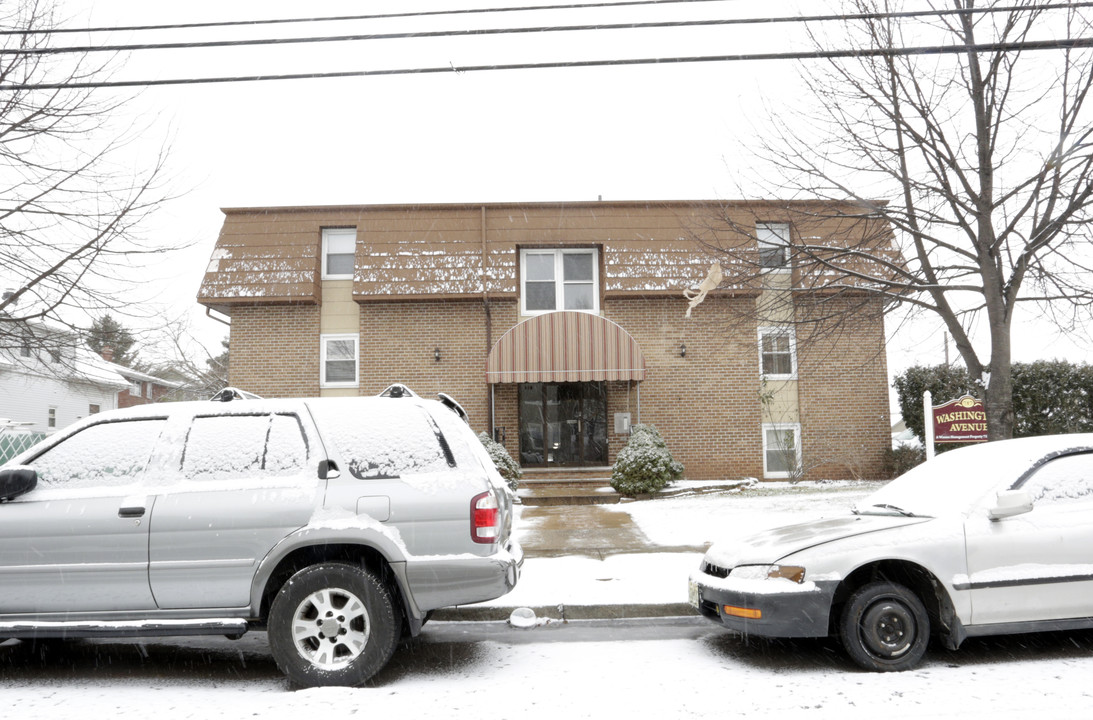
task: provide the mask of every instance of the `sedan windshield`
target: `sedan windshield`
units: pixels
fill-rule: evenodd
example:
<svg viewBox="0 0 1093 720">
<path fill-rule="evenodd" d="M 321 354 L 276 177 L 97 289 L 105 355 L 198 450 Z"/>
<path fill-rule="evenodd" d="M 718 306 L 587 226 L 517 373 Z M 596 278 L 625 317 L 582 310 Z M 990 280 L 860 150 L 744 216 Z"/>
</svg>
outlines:
<svg viewBox="0 0 1093 720">
<path fill-rule="evenodd" d="M 979 500 L 999 490 L 1007 489 L 1028 469 L 1044 457 L 1069 447 L 1070 443 L 1056 435 L 995 443 L 984 443 L 944 453 L 914 468 L 858 503 L 854 512 L 861 514 L 897 514 L 909 516 L 935 516 L 968 510 Z"/>
</svg>

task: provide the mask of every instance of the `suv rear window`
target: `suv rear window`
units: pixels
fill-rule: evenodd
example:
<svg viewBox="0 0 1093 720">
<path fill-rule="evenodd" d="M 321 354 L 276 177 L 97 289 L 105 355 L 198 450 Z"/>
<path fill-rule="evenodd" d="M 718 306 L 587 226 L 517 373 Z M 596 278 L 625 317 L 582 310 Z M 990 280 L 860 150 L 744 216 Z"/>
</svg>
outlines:
<svg viewBox="0 0 1093 720">
<path fill-rule="evenodd" d="M 324 437 L 332 443 L 351 474 L 359 479 L 399 477 L 403 475 L 443 471 L 450 467 L 450 451 L 446 452 L 439 435 L 439 431 L 424 410 L 411 403 L 394 401 L 383 404 L 382 413 L 354 414 L 343 412 L 341 407 L 318 404 L 312 407 L 313 415 Z"/>
</svg>

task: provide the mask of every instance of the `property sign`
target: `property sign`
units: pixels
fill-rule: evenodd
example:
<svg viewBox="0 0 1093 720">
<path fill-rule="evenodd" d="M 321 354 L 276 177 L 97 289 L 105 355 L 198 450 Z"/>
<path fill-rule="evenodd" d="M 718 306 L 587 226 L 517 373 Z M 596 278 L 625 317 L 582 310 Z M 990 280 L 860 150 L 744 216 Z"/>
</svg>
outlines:
<svg viewBox="0 0 1093 720">
<path fill-rule="evenodd" d="M 955 443 L 984 442 L 988 440 L 986 415 L 981 401 L 969 395 L 932 407 L 934 427 L 934 443 Z"/>
</svg>

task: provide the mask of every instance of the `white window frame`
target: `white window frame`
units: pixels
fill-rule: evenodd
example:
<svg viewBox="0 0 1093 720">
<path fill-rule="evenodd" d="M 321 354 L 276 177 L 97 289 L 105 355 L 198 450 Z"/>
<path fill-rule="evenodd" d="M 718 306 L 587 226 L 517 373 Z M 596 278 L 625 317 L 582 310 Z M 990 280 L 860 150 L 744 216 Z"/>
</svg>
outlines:
<svg viewBox="0 0 1093 720">
<path fill-rule="evenodd" d="M 139 381 L 131 381 L 129 389 L 129 396 L 134 398 L 139 397 L 143 397 L 143 382 Z"/>
<path fill-rule="evenodd" d="M 779 273 L 786 273 L 791 271 L 789 256 L 790 224 L 780 222 L 758 222 L 756 226 L 757 247 L 760 252 L 760 266 L 764 272 Z M 765 238 L 766 232 L 782 241 L 778 243 L 782 248 L 782 262 L 777 265 L 766 265 L 762 260 L 762 249 L 764 245 L 769 247 L 776 245 Z"/>
<path fill-rule="evenodd" d="M 356 247 L 356 237 L 357 233 L 356 228 L 323 228 L 322 233 L 321 264 L 321 276 L 323 280 L 336 280 L 353 279 L 353 273 L 343 274 L 328 274 L 327 270 L 328 262 L 327 264 L 330 240 L 336 238 L 343 239 L 351 236 L 353 240 L 354 256 Z"/>
<path fill-rule="evenodd" d="M 802 466 L 801 427 L 799 423 L 762 423 L 763 476 L 767 479 L 784 479 L 794 477 L 799 473 Z M 768 469 L 768 452 L 770 448 L 768 442 L 768 431 L 779 431 L 782 430 L 790 430 L 794 431 L 795 447 L 795 468 L 791 471 L 772 471 Z"/>
<path fill-rule="evenodd" d="M 600 283 L 599 250 L 595 247 L 568 247 L 566 248 L 526 248 L 520 250 L 520 273 L 521 277 L 520 298 L 520 315 L 530 316 L 565 310 L 595 314 L 600 314 L 600 296 L 599 289 Z M 564 257 L 571 254 L 591 255 L 592 265 L 592 309 L 568 309 L 564 307 L 565 290 L 564 269 Z M 555 307 L 551 309 L 528 309 L 526 285 L 528 278 L 526 260 L 529 255 L 553 255 L 555 260 L 554 282 L 555 286 Z"/>
<path fill-rule="evenodd" d="M 798 370 L 795 332 L 792 327 L 759 327 L 758 332 L 758 340 L 757 345 L 760 376 L 769 380 L 796 380 Z M 763 341 L 766 336 L 787 335 L 789 339 L 789 348 L 791 364 L 791 372 L 787 374 L 768 374 L 763 372 L 764 362 L 764 354 Z"/>
<path fill-rule="evenodd" d="M 320 388 L 353 388 L 359 386 L 359 375 L 360 357 L 359 334 L 321 334 L 320 339 Z M 352 340 L 353 346 L 354 378 L 352 382 L 347 381 L 341 382 L 328 382 L 326 376 L 327 348 L 330 341 L 343 341 Z"/>
</svg>

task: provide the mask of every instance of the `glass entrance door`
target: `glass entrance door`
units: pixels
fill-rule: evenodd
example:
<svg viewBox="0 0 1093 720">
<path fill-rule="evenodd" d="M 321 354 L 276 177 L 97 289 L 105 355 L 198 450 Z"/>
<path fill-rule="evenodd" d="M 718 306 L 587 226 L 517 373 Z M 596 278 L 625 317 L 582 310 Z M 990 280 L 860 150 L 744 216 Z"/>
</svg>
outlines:
<svg viewBox="0 0 1093 720">
<path fill-rule="evenodd" d="M 607 465 L 606 392 L 604 382 L 583 383 L 523 383 L 519 389 L 520 417 L 520 451 L 521 465 L 526 467 Z"/>
</svg>

